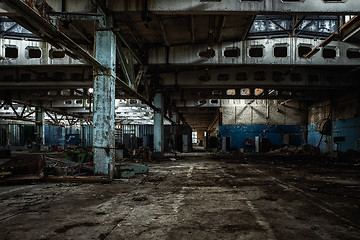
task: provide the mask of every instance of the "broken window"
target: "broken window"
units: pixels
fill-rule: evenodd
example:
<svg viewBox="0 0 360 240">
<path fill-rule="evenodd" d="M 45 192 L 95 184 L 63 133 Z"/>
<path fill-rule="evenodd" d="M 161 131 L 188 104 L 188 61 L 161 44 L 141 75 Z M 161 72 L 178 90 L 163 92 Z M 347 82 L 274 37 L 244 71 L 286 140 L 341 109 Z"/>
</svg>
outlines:
<svg viewBox="0 0 360 240">
<path fill-rule="evenodd" d="M 256 47 L 251 47 L 249 51 L 249 56 L 252 57 L 263 57 L 263 47 L 261 46 L 254 46 Z"/>
<path fill-rule="evenodd" d="M 65 57 L 65 55 L 66 55 L 64 50 L 60 50 L 52 49 L 49 52 L 50 58 L 57 59 L 61 59 Z"/>
<path fill-rule="evenodd" d="M 238 58 L 240 55 L 240 49 L 236 47 L 232 48 L 226 48 L 226 50 L 224 52 L 224 56 L 227 57 L 234 58 Z"/>
<path fill-rule="evenodd" d="M 272 75 L 272 80 L 276 82 L 284 81 L 284 75 L 283 73 L 278 71 L 274 71 Z"/>
<path fill-rule="evenodd" d="M 277 57 L 287 57 L 287 47 L 285 46 L 275 46 L 274 49 L 274 56 Z"/>
<path fill-rule="evenodd" d="M 260 88 L 255 88 L 254 95 L 257 96 L 263 95 L 264 91 L 264 89 Z"/>
<path fill-rule="evenodd" d="M 292 80 L 290 81 L 296 81 L 294 82 L 301 81 L 302 81 L 302 77 L 300 73 L 291 73 L 290 79 Z"/>
<path fill-rule="evenodd" d="M 322 54 L 323 52 L 323 58 L 329 59 L 333 59 L 336 58 L 337 54 L 336 49 L 334 48 L 323 48 Z"/>
<path fill-rule="evenodd" d="M 215 57 L 215 51 L 212 49 L 208 49 L 205 51 L 203 51 L 199 53 L 199 56 L 202 57 L 207 58 L 211 58 Z"/>
<path fill-rule="evenodd" d="M 250 89 L 248 88 L 242 88 L 240 91 L 240 95 L 245 96 L 249 96 L 250 94 Z"/>
<path fill-rule="evenodd" d="M 218 74 L 217 79 L 219 81 L 228 81 L 230 78 L 228 74 Z"/>
<path fill-rule="evenodd" d="M 198 80 L 204 82 L 210 81 L 211 80 L 211 76 L 209 75 L 203 75 L 199 76 Z"/>
<path fill-rule="evenodd" d="M 8 58 L 18 58 L 18 49 L 17 47 L 12 45 L 8 45 L 7 47 L 6 45 L 5 52 L 5 57 Z"/>
<path fill-rule="evenodd" d="M 247 73 L 245 72 L 240 72 L 238 73 L 237 73 L 235 78 L 236 78 L 237 81 L 246 81 L 247 79 Z"/>
<path fill-rule="evenodd" d="M 348 49 L 347 52 L 347 58 L 351 59 L 355 59 L 360 58 L 360 49 Z"/>
<path fill-rule="evenodd" d="M 25 49 L 27 50 L 26 57 L 30 59 L 34 59 L 41 58 L 42 53 L 40 48 L 36 47 L 30 47 L 30 46 Z"/>
<path fill-rule="evenodd" d="M 310 82 L 316 82 L 320 80 L 318 75 L 313 74 L 309 74 L 308 78 Z"/>
<path fill-rule="evenodd" d="M 265 72 L 263 71 L 256 71 L 254 74 L 254 80 L 257 81 L 264 81 L 266 79 L 265 76 Z"/>
<path fill-rule="evenodd" d="M 302 45 L 298 47 L 298 53 L 299 57 L 304 58 L 304 56 L 308 54 L 312 49 L 310 46 Z"/>
<path fill-rule="evenodd" d="M 226 91 L 226 95 L 231 96 L 232 96 L 236 95 L 236 90 L 234 89 L 229 89 Z"/>
</svg>

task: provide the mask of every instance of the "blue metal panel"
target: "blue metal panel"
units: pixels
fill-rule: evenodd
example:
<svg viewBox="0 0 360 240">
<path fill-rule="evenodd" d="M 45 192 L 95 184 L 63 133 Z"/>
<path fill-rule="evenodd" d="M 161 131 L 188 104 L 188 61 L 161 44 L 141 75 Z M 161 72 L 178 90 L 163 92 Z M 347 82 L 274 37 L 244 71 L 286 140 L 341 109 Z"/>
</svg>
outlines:
<svg viewBox="0 0 360 240">
<path fill-rule="evenodd" d="M 321 153 L 325 153 L 331 151 L 331 142 L 328 141 L 328 138 L 330 137 L 324 136 L 321 139 L 321 135 L 322 136 L 320 132 L 316 130 L 319 128 L 317 123 L 315 124 L 308 125 L 308 144 L 315 147 L 319 146 L 320 151 Z M 319 144 L 320 142 L 320 146 Z"/>
<path fill-rule="evenodd" d="M 85 147 L 89 147 L 93 146 L 93 127 L 89 125 L 85 125 L 87 126 L 82 126 L 82 138 L 84 146 Z"/>
<path fill-rule="evenodd" d="M 351 118 L 353 119 L 339 120 L 333 122 L 333 137 L 336 137 L 341 136 L 345 137 L 345 141 L 341 142 L 340 141 L 337 145 L 337 150 L 344 152 L 345 152 L 349 150 L 353 150 L 360 151 L 360 118 Z"/>
<path fill-rule="evenodd" d="M 13 124 L 15 125 L 9 125 L 8 130 L 10 131 L 8 132 L 9 138 L 9 142 L 10 146 L 22 146 L 23 144 L 22 138 L 21 138 L 23 130 L 23 125 L 19 125 Z"/>
<path fill-rule="evenodd" d="M 46 125 L 45 128 L 45 145 L 50 146 L 64 146 L 65 142 L 65 129 L 64 127 L 56 126 L 50 126 Z"/>
<path fill-rule="evenodd" d="M 260 125 L 224 125 L 219 127 L 219 131 L 222 138 L 227 136 L 231 137 L 231 147 L 237 149 L 242 148 L 246 151 L 254 151 L 254 147 L 245 146 L 244 142 L 246 138 L 247 139 L 255 139 L 255 136 L 261 136 L 269 139 L 270 143 L 281 146 L 283 143 L 283 135 L 286 134 L 294 135 L 295 137 L 294 141 L 296 146 L 299 146 L 305 143 L 303 136 L 305 130 L 305 126 L 289 125 L 278 125 L 274 126 Z"/>
<path fill-rule="evenodd" d="M 321 133 L 318 131 L 315 130 L 318 129 L 318 125 L 317 123 L 315 124 L 308 125 L 308 144 L 314 146 L 318 146 L 319 143 L 321 138 Z M 320 145 L 320 149 L 324 149 L 324 142 L 322 141 Z"/>
<path fill-rule="evenodd" d="M 345 152 L 349 150 L 353 150 L 360 151 L 360 118 L 350 118 L 352 119 L 338 120 L 332 122 L 332 141 L 325 144 L 325 138 L 324 136 L 319 147 L 321 152 L 326 152 L 330 150 L 328 144 L 331 144 L 333 149 L 338 151 Z M 308 126 L 308 144 L 313 146 L 317 146 L 320 142 L 321 136 L 320 132 L 316 131 L 317 127 L 317 124 L 313 124 Z M 336 137 L 344 137 L 345 141 L 335 144 L 333 140 L 335 136 Z"/>
<path fill-rule="evenodd" d="M 65 137 L 65 142 L 66 146 L 74 145 L 78 145 L 80 142 L 80 135 L 78 134 L 66 134 Z"/>
</svg>

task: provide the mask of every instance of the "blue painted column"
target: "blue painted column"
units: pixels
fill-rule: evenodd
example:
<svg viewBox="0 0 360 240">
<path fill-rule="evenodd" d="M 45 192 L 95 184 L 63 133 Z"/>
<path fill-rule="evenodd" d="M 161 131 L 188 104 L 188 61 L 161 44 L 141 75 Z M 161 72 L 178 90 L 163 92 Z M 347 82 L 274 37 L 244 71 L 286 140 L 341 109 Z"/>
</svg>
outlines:
<svg viewBox="0 0 360 240">
<path fill-rule="evenodd" d="M 41 107 L 36 107 L 36 113 L 35 111 L 36 119 L 36 132 L 37 140 L 39 141 L 38 144 L 40 144 L 40 148 L 45 145 L 45 124 L 44 126 L 45 116 L 44 109 Z"/>
<path fill-rule="evenodd" d="M 163 122 L 164 102 L 163 97 L 161 93 L 156 93 L 154 100 L 154 104 L 156 108 L 161 109 L 161 112 L 155 112 L 154 117 L 154 142 L 155 154 L 158 156 L 162 156 L 164 151 L 164 126 Z"/>
<path fill-rule="evenodd" d="M 116 59 L 116 39 L 114 33 L 111 31 L 96 31 L 96 58 L 101 64 L 110 69 L 106 72 L 95 72 L 94 87 L 94 105 L 93 128 L 94 163 L 95 167 L 95 174 L 108 175 L 110 179 L 113 177 L 115 158 L 115 83 L 116 75 L 115 71 Z"/>
<path fill-rule="evenodd" d="M 171 118 L 173 122 L 171 128 L 171 136 L 172 152 L 176 152 L 176 136 L 177 120 L 177 114 L 175 113 L 173 113 Z"/>
</svg>

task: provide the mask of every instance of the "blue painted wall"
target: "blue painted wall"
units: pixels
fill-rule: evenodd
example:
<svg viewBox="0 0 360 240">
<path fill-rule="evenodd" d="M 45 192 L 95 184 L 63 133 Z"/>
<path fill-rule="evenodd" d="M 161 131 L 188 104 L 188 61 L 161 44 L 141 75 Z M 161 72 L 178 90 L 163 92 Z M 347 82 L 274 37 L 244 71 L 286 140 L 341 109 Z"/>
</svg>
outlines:
<svg viewBox="0 0 360 240">
<path fill-rule="evenodd" d="M 319 144 L 321 137 L 321 135 L 319 131 L 316 131 L 317 128 L 318 130 L 318 125 L 317 123 L 315 124 L 308 125 L 308 144 L 313 146 L 317 146 Z M 323 139 L 320 145 L 321 152 L 325 151 L 324 150 L 324 141 Z"/>
<path fill-rule="evenodd" d="M 45 145 L 50 146 L 56 146 L 54 145 L 60 146 L 64 146 L 65 144 L 65 134 L 80 134 L 80 132 L 78 129 L 72 128 L 66 128 L 58 126 L 55 126 L 45 125 Z"/>
<path fill-rule="evenodd" d="M 65 142 L 65 129 L 64 127 L 56 126 L 50 126 L 46 125 L 45 128 L 45 145 L 50 146 L 56 146 L 54 145 L 60 146 L 64 146 Z"/>
<path fill-rule="evenodd" d="M 224 125 L 219 127 L 219 131 L 222 137 L 231 136 L 231 147 L 236 149 L 243 148 L 247 151 L 254 151 L 254 147 L 249 147 L 244 145 L 245 139 L 255 139 L 255 136 L 260 136 L 268 138 L 271 143 L 281 146 L 283 143 L 283 135 L 286 134 L 295 135 L 295 145 L 299 146 L 305 143 L 303 136 L 306 129 L 306 126 L 288 125 L 275 125 L 271 126 L 265 125 Z"/>
<path fill-rule="evenodd" d="M 353 118 L 349 119 L 343 120 L 338 120 L 334 122 L 333 123 L 333 137 L 341 136 L 345 136 L 345 141 L 337 144 L 337 149 L 333 149 L 340 151 L 345 152 L 349 150 L 353 150 L 360 151 L 360 118 Z"/>
<path fill-rule="evenodd" d="M 320 148 L 320 152 L 337 151 L 345 152 L 349 150 L 353 150 L 360 151 L 360 118 L 350 118 L 352 119 L 338 120 L 332 122 L 332 133 L 331 140 L 325 143 L 326 137 L 324 136 L 319 147 Z M 308 144 L 313 146 L 317 146 L 321 138 L 320 132 L 313 130 L 317 128 L 317 124 L 308 125 Z M 339 136 L 345 137 L 345 141 L 335 144 L 333 140 L 335 136 L 336 137 L 341 137 Z M 327 144 L 332 145 L 327 147 Z"/>
</svg>

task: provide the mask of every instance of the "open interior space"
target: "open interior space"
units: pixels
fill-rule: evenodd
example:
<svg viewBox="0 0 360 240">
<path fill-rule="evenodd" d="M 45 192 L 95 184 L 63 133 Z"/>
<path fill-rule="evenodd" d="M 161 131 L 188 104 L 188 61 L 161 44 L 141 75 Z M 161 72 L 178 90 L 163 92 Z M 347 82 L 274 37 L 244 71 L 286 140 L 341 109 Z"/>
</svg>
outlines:
<svg viewBox="0 0 360 240">
<path fill-rule="evenodd" d="M 360 26 L 360 0 L 354 0 L 30 0 L 0 0 L 0 239 L 283 239 L 360 239 Z"/>
</svg>

